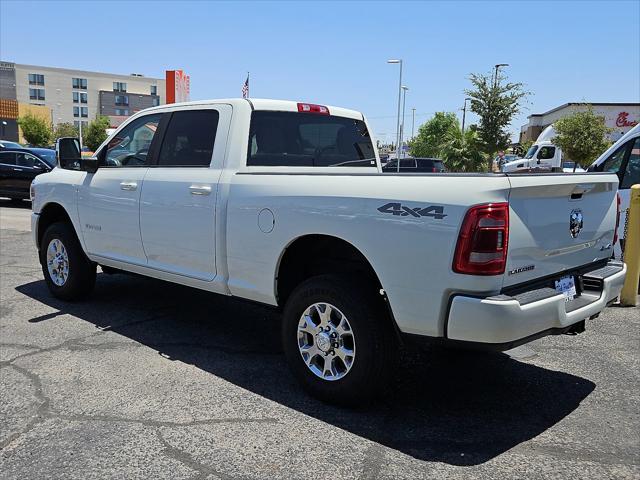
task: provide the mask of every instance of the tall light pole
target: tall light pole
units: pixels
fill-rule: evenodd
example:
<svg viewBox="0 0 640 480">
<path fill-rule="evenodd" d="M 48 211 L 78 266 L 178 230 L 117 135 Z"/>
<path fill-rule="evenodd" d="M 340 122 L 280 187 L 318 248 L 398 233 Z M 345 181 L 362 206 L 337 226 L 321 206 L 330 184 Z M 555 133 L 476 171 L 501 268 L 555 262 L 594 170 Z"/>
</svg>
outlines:
<svg viewBox="0 0 640 480">
<path fill-rule="evenodd" d="M 505 63 L 501 64 L 496 64 L 495 67 L 495 74 L 493 84 L 494 89 L 497 85 L 498 81 L 498 71 L 500 67 L 506 67 L 510 65 L 508 64 Z"/>
<path fill-rule="evenodd" d="M 467 96 L 464 100 L 463 112 L 462 125 L 462 132 L 464 135 L 465 127 L 466 109 L 467 101 L 469 101 L 472 99 L 468 97 Z"/>
<path fill-rule="evenodd" d="M 387 63 L 400 65 L 399 76 L 398 104 L 397 117 L 396 143 L 396 152 L 398 161 L 397 164 L 397 172 L 400 173 L 399 150 L 398 150 L 400 143 L 401 139 L 400 126 L 400 109 L 401 105 L 402 85 L 402 69 L 403 63 L 402 59 L 389 59 Z"/>
<path fill-rule="evenodd" d="M 403 85 L 401 88 L 403 92 L 403 96 L 402 117 L 402 121 L 400 133 L 400 149 L 401 147 L 403 154 L 404 158 L 403 139 L 405 120 L 405 116 L 406 94 L 407 90 L 408 92 L 408 87 Z M 399 156 L 398 158 L 398 166 L 399 164 Z M 398 172 L 399 170 L 399 165 L 398 167 Z"/>
<path fill-rule="evenodd" d="M 416 108 L 412 108 L 412 133 L 411 137 L 412 141 L 414 137 L 415 121 L 415 114 Z"/>
</svg>

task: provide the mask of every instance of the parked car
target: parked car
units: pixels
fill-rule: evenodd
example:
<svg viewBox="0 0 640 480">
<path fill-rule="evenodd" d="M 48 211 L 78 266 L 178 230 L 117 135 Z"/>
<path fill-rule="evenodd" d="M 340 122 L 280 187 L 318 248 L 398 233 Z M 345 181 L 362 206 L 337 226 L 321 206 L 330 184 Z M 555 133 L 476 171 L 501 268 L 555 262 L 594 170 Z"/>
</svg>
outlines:
<svg viewBox="0 0 640 480">
<path fill-rule="evenodd" d="M 0 196 L 8 197 L 12 199 L 28 199 L 30 186 L 32 181 L 37 175 L 48 172 L 54 168 L 56 163 L 55 150 L 33 148 L 35 149 L 27 149 L 21 148 L 3 148 L 0 152 Z"/>
<path fill-rule="evenodd" d="M 4 140 L 0 140 L 0 150 L 9 148 L 14 149 L 20 149 L 24 148 L 23 146 L 15 142 Z"/>
<path fill-rule="evenodd" d="M 405 173 L 424 173 L 428 172 L 432 173 L 437 172 L 445 172 L 444 162 L 442 160 L 434 158 L 405 158 L 400 160 L 400 172 Z M 397 159 L 391 159 L 382 168 L 382 172 L 398 172 L 397 165 L 398 167 Z"/>
<path fill-rule="evenodd" d="M 67 301 L 88 295 L 95 286 L 97 265 L 130 272 L 270 305 L 282 312 L 282 343 L 291 371 L 311 393 L 330 403 L 364 404 L 391 382 L 400 342 L 427 341 L 505 350 L 548 334 L 582 333 L 587 319 L 598 315 L 620 292 L 627 267 L 610 259 L 616 224 L 616 176 L 608 173 L 559 176 L 551 174 L 419 174 L 398 176 L 382 172 L 367 122 L 361 112 L 330 106 L 252 98 L 165 105 L 144 110 L 128 118 L 97 150 L 95 158 L 80 158 L 77 139 L 59 139 L 60 167 L 35 178 L 32 187 L 32 230 L 46 284 L 53 295 Z M 212 322 L 234 321 L 233 317 L 217 318 L 212 310 Z M 119 163 L 110 163 L 115 151 Z"/>
<path fill-rule="evenodd" d="M 630 199 L 630 187 L 636 184 L 640 184 L 640 125 L 636 125 L 609 148 L 588 168 L 588 172 L 608 172 L 615 173 L 619 179 L 619 192 L 621 204 L 621 217 L 617 233 L 620 239 L 620 243 L 616 250 L 616 256 L 620 259 L 621 252 L 620 245 L 624 249 L 625 235 L 625 228 Z"/>
</svg>

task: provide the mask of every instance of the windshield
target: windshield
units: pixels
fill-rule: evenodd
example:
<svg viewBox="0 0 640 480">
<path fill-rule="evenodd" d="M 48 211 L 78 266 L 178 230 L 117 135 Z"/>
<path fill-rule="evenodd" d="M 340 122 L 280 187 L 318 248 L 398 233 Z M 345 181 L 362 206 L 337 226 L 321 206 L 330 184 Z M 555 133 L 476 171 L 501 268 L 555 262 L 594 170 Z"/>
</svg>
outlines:
<svg viewBox="0 0 640 480">
<path fill-rule="evenodd" d="M 538 148 L 538 145 L 535 145 L 531 146 L 524 157 L 526 159 L 532 159 L 535 154 Z"/>
<path fill-rule="evenodd" d="M 367 127 L 363 121 L 344 117 L 294 112 L 255 111 L 252 115 L 249 139 L 248 166 L 304 166 L 311 167 L 326 166 L 376 167 L 375 152 Z"/>
<path fill-rule="evenodd" d="M 43 160 L 48 164 L 53 167 L 57 164 L 56 158 L 56 154 L 54 150 L 46 149 L 34 149 L 33 151 Z"/>
</svg>

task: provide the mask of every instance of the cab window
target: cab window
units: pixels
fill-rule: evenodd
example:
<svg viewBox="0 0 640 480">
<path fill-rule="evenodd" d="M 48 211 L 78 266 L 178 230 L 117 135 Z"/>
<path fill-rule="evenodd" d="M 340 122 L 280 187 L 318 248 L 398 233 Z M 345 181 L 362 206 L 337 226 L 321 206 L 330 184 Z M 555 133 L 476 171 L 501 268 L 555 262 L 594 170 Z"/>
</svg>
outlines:
<svg viewBox="0 0 640 480">
<path fill-rule="evenodd" d="M 635 140 L 631 148 L 620 187 L 622 189 L 627 189 L 636 184 L 640 184 L 640 137 L 635 139 Z"/>
<path fill-rule="evenodd" d="M 545 146 L 539 149 L 541 150 L 538 153 L 537 158 L 540 159 L 544 160 L 551 159 L 554 157 L 555 153 L 555 147 Z"/>
<path fill-rule="evenodd" d="M 621 167 L 629 145 L 630 144 L 626 143 L 617 150 L 604 162 L 598 170 L 604 172 L 619 173 Z"/>
<path fill-rule="evenodd" d="M 157 130 L 162 114 L 154 114 L 138 118 L 126 126 L 112 138 L 106 148 L 106 152 L 102 166 L 109 167 L 134 167 L 145 166 L 150 147 Z"/>
</svg>

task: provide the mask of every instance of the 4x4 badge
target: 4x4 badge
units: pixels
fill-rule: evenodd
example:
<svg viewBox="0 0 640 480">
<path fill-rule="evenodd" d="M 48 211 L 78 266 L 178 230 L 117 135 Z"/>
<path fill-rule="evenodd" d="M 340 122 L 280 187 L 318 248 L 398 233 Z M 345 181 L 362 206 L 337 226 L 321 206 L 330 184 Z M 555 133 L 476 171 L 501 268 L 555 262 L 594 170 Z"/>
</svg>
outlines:
<svg viewBox="0 0 640 480">
<path fill-rule="evenodd" d="M 436 206 L 432 205 L 427 207 L 413 207 L 404 206 L 400 203 L 394 202 L 390 202 L 376 209 L 382 213 L 388 213 L 397 216 L 411 216 L 419 218 L 422 217 L 432 217 L 438 219 L 442 219 L 447 216 L 444 212 L 444 206 Z"/>
</svg>

